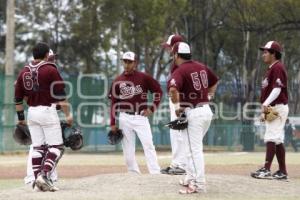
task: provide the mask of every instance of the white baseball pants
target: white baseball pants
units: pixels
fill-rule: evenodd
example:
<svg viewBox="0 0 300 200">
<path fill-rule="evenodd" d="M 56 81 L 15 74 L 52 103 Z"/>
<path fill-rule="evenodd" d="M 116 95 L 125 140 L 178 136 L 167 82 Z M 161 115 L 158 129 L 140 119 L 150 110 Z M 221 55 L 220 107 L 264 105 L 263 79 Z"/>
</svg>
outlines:
<svg viewBox="0 0 300 200">
<path fill-rule="evenodd" d="M 45 106 L 43 106 L 29 107 L 28 112 L 28 126 L 30 131 L 32 142 L 33 147 L 38 147 L 45 144 L 50 145 L 59 145 L 63 144 L 62 132 L 58 115 L 56 110 L 56 106 L 54 103 L 51 107 Z"/>
<path fill-rule="evenodd" d="M 203 139 L 210 125 L 213 115 L 209 105 L 203 105 L 202 107 L 198 107 L 193 109 L 186 109 L 186 112 L 188 120 L 188 128 L 182 131 L 183 140 L 185 148 L 185 152 L 187 156 L 187 161 L 188 159 L 186 171 L 187 173 L 184 179 L 184 182 L 192 182 L 201 188 L 205 183 L 205 169 L 204 165 L 203 144 Z"/>
<path fill-rule="evenodd" d="M 172 168 L 179 167 L 185 170 L 187 161 L 186 156 L 184 151 L 183 138 L 181 132 L 181 131 L 170 129 L 170 138 L 172 154 L 172 159 L 170 167 L 174 167 Z M 172 121 L 176 119 L 177 119 L 177 117 L 175 113 L 175 107 L 170 98 L 169 100 L 170 116 L 170 120 Z"/>
<path fill-rule="evenodd" d="M 276 119 L 271 122 L 265 121 L 266 129 L 265 133 L 264 140 L 265 143 L 269 142 L 273 142 L 277 145 L 283 143 L 284 143 L 284 128 L 288 115 L 289 109 L 288 105 L 280 104 L 278 104 L 273 107 L 275 111 L 277 111 L 278 112 L 280 117 Z"/>
<path fill-rule="evenodd" d="M 123 136 L 122 142 L 123 152 L 126 164 L 129 172 L 141 173 L 137 163 L 135 155 L 135 151 L 136 135 L 138 136 L 141 142 L 144 152 L 146 159 L 147 166 L 150 174 L 160 174 L 160 170 L 154 145 L 153 146 L 152 134 L 148 118 L 140 115 L 131 115 L 121 112 L 119 116 L 119 128 L 123 130 L 124 138 Z"/>
</svg>

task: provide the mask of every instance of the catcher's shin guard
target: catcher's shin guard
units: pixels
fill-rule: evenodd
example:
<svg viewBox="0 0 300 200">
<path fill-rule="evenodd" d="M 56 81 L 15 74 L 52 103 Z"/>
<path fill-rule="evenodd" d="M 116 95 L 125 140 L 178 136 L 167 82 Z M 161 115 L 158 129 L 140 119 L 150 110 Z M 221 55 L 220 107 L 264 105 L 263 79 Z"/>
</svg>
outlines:
<svg viewBox="0 0 300 200">
<path fill-rule="evenodd" d="M 64 151 L 64 146 L 62 145 L 51 145 L 53 146 L 48 146 L 48 150 L 45 157 L 43 166 L 42 171 L 48 176 L 51 171 L 55 168 L 59 160 L 62 156 Z"/>
<path fill-rule="evenodd" d="M 40 173 L 42 164 L 47 150 L 47 147 L 44 145 L 37 147 L 33 147 L 32 158 L 32 166 L 35 178 L 37 178 L 37 175 Z"/>
</svg>

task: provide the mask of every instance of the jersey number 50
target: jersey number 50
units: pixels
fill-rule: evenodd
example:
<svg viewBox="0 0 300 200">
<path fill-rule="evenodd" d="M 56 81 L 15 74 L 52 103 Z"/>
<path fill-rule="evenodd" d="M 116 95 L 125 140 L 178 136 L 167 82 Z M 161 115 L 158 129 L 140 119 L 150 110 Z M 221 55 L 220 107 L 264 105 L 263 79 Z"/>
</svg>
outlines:
<svg viewBox="0 0 300 200">
<path fill-rule="evenodd" d="M 193 82 L 193 87 L 194 85 L 195 90 L 201 90 L 202 86 L 204 88 L 208 88 L 208 83 L 207 74 L 205 70 L 201 70 L 198 74 L 198 72 L 195 72 L 191 73 L 191 77 Z"/>
</svg>

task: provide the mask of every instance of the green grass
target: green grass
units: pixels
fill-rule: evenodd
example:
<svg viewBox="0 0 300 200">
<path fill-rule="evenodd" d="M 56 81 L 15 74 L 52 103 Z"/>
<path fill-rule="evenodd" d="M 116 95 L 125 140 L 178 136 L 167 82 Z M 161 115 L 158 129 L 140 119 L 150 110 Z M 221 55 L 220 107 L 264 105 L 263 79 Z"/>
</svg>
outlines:
<svg viewBox="0 0 300 200">
<path fill-rule="evenodd" d="M 21 179 L 0 179 L 0 190 L 12 189 L 15 188 L 19 187 L 24 186 L 24 181 Z"/>
</svg>

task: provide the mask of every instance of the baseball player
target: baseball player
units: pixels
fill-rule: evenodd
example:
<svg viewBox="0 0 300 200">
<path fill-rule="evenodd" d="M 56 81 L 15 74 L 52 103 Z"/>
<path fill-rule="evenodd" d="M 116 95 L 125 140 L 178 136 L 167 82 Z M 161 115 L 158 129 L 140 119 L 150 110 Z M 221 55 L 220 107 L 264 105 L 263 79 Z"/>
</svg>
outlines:
<svg viewBox="0 0 300 200">
<path fill-rule="evenodd" d="M 33 186 L 34 182 L 35 182 L 35 178 L 34 173 L 32 167 L 32 159 L 33 149 L 33 145 L 30 145 L 30 147 L 27 162 L 27 171 L 26 169 L 27 174 L 25 178 L 24 179 L 25 184 L 29 184 Z M 50 175 L 50 179 L 52 182 L 56 182 L 58 179 L 57 171 L 56 168 L 54 168 Z M 48 61 L 51 62 L 55 63 L 55 61 L 56 53 L 55 55 L 52 49 L 50 49 L 49 52 Z M 28 98 L 24 99 L 27 100 L 27 99 Z"/>
<path fill-rule="evenodd" d="M 47 43 L 40 42 L 35 45 L 32 51 L 34 60 L 24 67 L 19 74 L 15 84 L 15 102 L 18 119 L 18 123 L 26 125 L 23 103 L 24 98 L 29 107 L 28 110 L 27 121 L 31 136 L 33 149 L 32 154 L 32 166 L 35 179 L 33 186 L 34 190 L 38 189 L 44 191 L 57 191 L 58 189 L 52 182 L 49 177 L 62 155 L 64 150 L 62 135 L 59 118 L 56 110 L 56 106 L 59 105 L 64 113 L 68 124 L 72 125 L 73 118 L 69 110 L 69 105 L 65 97 L 65 94 L 63 81 L 57 70 L 56 65 L 52 62 L 48 62 L 49 52 L 50 49 Z"/>
<path fill-rule="evenodd" d="M 170 138 L 172 154 L 172 160 L 170 166 L 167 167 L 161 170 L 161 173 L 164 174 L 177 175 L 181 175 L 186 173 L 185 169 L 186 165 L 186 158 L 184 154 L 183 148 L 182 137 L 180 131 L 176 130 L 170 129 Z M 183 40 L 182 36 L 175 34 L 168 36 L 168 40 L 162 45 L 171 55 L 172 48 L 175 43 L 183 41 Z M 175 112 L 175 108 L 170 98 L 169 99 L 170 117 L 171 121 L 175 120 L 177 118 Z M 174 62 L 173 60 L 171 63 L 171 68 L 170 73 L 168 79 L 169 79 L 171 75 L 178 67 Z"/>
<path fill-rule="evenodd" d="M 284 135 L 284 129 L 285 123 L 287 119 L 289 110 L 288 103 L 287 80 L 287 72 L 284 64 L 280 61 L 282 49 L 279 43 L 275 41 L 270 41 L 266 43 L 267 44 L 259 49 L 263 51 L 262 58 L 264 63 L 268 65 L 268 67 L 263 79 L 262 84 L 261 93 L 262 113 L 266 112 L 269 106 L 271 106 L 278 112 L 280 117 L 270 122 L 269 121 L 265 121 L 266 128 L 264 137 L 264 141 L 266 144 L 266 154 L 264 167 L 263 167 L 250 175 L 255 178 L 266 179 L 271 179 L 287 180 L 287 171 L 285 161 Z M 270 170 L 275 153 L 277 158 L 279 166 L 279 170 L 272 174 Z"/>
<path fill-rule="evenodd" d="M 160 174 L 160 170 L 154 145 L 153 146 L 152 135 L 150 125 L 147 117 L 153 113 L 158 108 L 162 95 L 162 91 L 158 82 L 150 76 L 136 70 L 137 64 L 136 54 L 130 51 L 123 54 L 122 58 L 124 67 L 124 72 L 113 81 L 109 95 L 111 102 L 111 129 L 114 133 L 117 129 L 115 116 L 118 111 L 119 115 L 119 127 L 123 132 L 124 137 L 123 137 L 122 142 L 123 152 L 128 171 L 139 174 L 140 172 L 135 156 L 135 145 L 136 135 L 139 137 L 145 154 L 147 166 L 150 174 Z M 148 104 L 147 93 L 151 92 L 154 96 L 153 104 Z"/>
<path fill-rule="evenodd" d="M 168 89 L 171 100 L 174 104 L 176 116 L 180 116 L 184 112 L 187 117 L 189 127 L 181 132 L 183 138 L 184 152 L 187 157 L 186 175 L 179 183 L 185 187 L 178 192 L 181 194 L 187 194 L 201 192 L 206 192 L 203 151 L 203 139 L 210 125 L 213 114 L 208 104 L 209 102 L 209 96 L 214 96 L 218 81 L 218 77 L 205 65 L 199 62 L 191 60 L 191 53 L 189 45 L 183 42 L 178 42 L 173 47 L 172 51 L 175 64 L 178 65 L 178 69 L 173 73 L 169 82 L 168 83 Z"/>
</svg>

